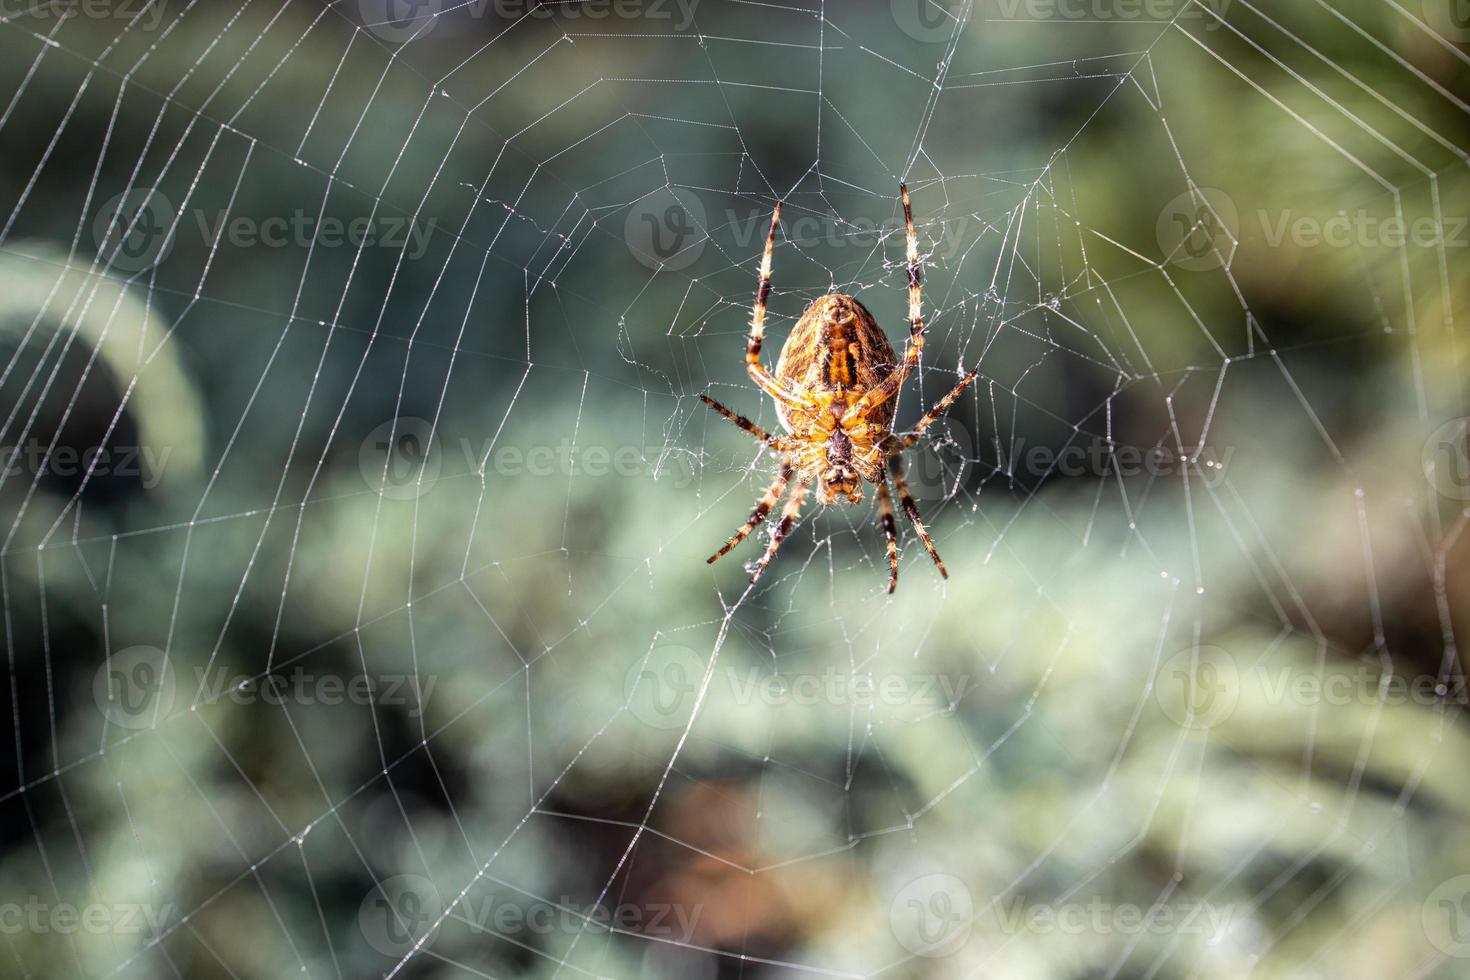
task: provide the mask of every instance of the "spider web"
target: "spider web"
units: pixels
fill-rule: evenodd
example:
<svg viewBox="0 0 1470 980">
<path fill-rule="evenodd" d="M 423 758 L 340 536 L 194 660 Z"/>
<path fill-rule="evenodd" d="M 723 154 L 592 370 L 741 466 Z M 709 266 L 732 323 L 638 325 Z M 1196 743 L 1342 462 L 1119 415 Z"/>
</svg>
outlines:
<svg viewBox="0 0 1470 980">
<path fill-rule="evenodd" d="M 5 778 L 0 932 L 19 976 L 1454 976 L 1470 954 L 1460 653 L 1469 467 L 1454 297 L 1465 295 L 1466 21 L 1456 3 L 1044 2 L 326 3 L 272 0 L 15 5 L 4 10 L 0 274 L 4 280 L 0 583 L 15 751 Z M 705 391 L 770 430 L 779 424 L 741 363 L 762 238 L 773 204 L 784 201 L 767 330 L 768 363 L 806 304 L 832 291 L 858 295 L 898 343 L 906 307 L 900 180 L 910 187 L 925 269 L 926 351 L 897 401 L 900 430 L 974 368 L 979 381 L 906 457 L 917 503 L 951 574 L 942 581 L 906 524 L 896 596 L 873 506 L 807 508 L 759 583 L 740 567 L 767 546 L 766 530 L 706 567 L 774 474 L 769 455 L 698 401 Z"/>
</svg>

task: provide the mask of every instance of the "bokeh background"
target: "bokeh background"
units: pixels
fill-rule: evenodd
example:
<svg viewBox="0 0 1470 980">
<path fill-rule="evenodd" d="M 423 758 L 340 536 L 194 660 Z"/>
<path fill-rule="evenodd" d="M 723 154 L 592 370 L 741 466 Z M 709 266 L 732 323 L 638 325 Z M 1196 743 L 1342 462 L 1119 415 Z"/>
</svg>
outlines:
<svg viewBox="0 0 1470 980">
<path fill-rule="evenodd" d="M 1466 313 L 1470 276 L 1470 20 L 1457 0 L 1132 3 L 1117 0 L 487 3 L 126 2 L 6 4 L 0 17 L 1 590 L 11 751 L 0 752 L 0 955 L 5 975 L 39 977 L 1151 977 L 1458 977 L 1470 975 L 1470 755 L 1460 643 L 1467 626 Z M 906 425 L 971 367 L 981 381 L 910 455 L 914 490 L 951 573 L 942 583 L 908 531 L 893 598 L 872 503 L 808 513 L 756 587 L 744 569 L 766 537 L 706 566 L 770 478 L 772 462 L 696 399 L 707 391 L 770 428 L 776 416 L 743 375 L 743 340 L 766 216 L 784 199 L 768 356 L 807 302 L 832 290 L 859 293 L 898 344 L 905 314 L 898 180 L 909 181 L 925 259 L 929 345 L 898 409 Z"/>
</svg>

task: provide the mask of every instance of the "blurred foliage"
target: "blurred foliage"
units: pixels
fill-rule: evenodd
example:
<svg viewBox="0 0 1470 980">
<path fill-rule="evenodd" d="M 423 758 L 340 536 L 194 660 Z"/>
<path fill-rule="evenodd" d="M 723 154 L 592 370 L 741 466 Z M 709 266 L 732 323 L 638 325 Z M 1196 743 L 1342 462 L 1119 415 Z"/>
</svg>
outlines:
<svg viewBox="0 0 1470 980">
<path fill-rule="evenodd" d="M 400 47 L 357 28 L 357 4 L 161 5 L 157 21 L 7 15 L 0 28 L 5 229 L 0 254 L 3 438 L 152 450 L 157 471 L 13 475 L 0 484 L 7 533 L 0 570 L 15 749 L 6 755 L 0 895 L 7 902 L 142 904 L 162 913 L 162 934 L 4 930 L 18 976 L 378 976 L 395 964 L 366 923 L 381 887 L 405 874 L 459 905 L 400 976 L 785 976 L 822 971 L 883 976 L 1446 977 L 1462 975 L 1430 924 L 1446 883 L 1470 871 L 1463 698 L 1418 703 L 1371 694 L 1386 678 L 1434 678 L 1463 693 L 1458 646 L 1468 608 L 1464 504 L 1427 486 L 1420 457 L 1430 432 L 1467 409 L 1453 300 L 1470 294 L 1463 250 L 1271 241 L 1283 219 L 1466 217 L 1467 57 L 1392 3 L 1204 4 L 1178 23 L 1009 21 L 994 3 L 976 4 L 955 46 L 906 34 L 899 4 L 828 6 L 825 20 L 775 5 L 699 4 L 694 29 L 651 18 L 447 14 L 431 37 Z M 978 363 L 983 381 L 952 413 L 968 444 L 921 501 L 951 573 L 944 585 L 907 538 L 898 594 L 886 599 L 882 540 L 867 506 L 810 515 L 750 596 L 739 558 L 704 564 L 769 478 L 752 444 L 693 397 L 707 389 L 770 428 L 776 417 L 745 379 L 741 358 L 761 223 L 776 199 L 838 231 L 893 226 L 897 179 L 909 180 L 926 250 L 930 342 L 903 420 Z M 903 321 L 901 235 L 857 247 L 788 240 L 777 251 L 773 341 L 815 295 L 857 290 L 891 332 Z M 1025 473 L 1018 445 L 1063 448 L 1083 435 L 1189 453 L 1203 431 L 1229 461 L 1222 480 Z M 96 263 L 101 203 L 142 184 L 159 189 L 184 215 L 163 261 L 130 274 Z M 424 250 L 212 242 L 196 218 L 260 221 L 413 219 Z M 1159 220 L 1190 187 L 1217 190 L 1238 210 L 1228 271 L 1160 265 Z M 595 927 L 489 928 L 476 911 L 547 905 L 673 907 L 689 916 L 675 943 Z M 176 686 L 147 725 L 119 728 L 97 702 L 112 656 L 140 645 L 165 651 Z M 956 949 L 918 958 L 899 924 L 911 884 L 940 873 L 964 883 L 975 920 Z M 706 212 L 708 240 L 688 266 L 654 272 L 635 256 L 640 202 L 669 191 Z M 1045 928 L 1024 910 L 1094 905 L 1217 912 L 1226 929 Z M 433 421 L 425 479 L 379 494 L 373 447 L 395 416 Z M 1225 652 L 1230 709 L 1182 724 L 1166 690 L 1204 648 Z M 263 694 L 295 673 L 409 680 L 368 703 L 272 702 Z M 665 727 L 639 701 L 642 670 L 676 670 L 696 682 L 713 654 L 716 676 L 685 739 L 690 697 Z M 635 450 L 636 473 L 534 473 L 530 453 Z M 860 678 L 941 679 L 961 696 L 855 703 L 848 685 Z M 1369 695 L 1313 704 L 1281 693 L 1281 679 L 1368 681 Z M 797 679 L 837 677 L 840 697 L 795 698 Z"/>
</svg>

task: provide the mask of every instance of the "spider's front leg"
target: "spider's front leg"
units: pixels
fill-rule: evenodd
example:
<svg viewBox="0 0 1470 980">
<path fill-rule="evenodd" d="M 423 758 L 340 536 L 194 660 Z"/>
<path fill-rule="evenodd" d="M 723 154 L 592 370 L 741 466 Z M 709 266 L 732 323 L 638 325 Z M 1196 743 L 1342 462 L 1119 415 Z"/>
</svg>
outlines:
<svg viewBox="0 0 1470 980">
<path fill-rule="evenodd" d="M 762 363 L 760 358 L 764 334 L 764 325 L 768 298 L 771 290 L 772 259 L 774 239 L 782 207 L 779 201 L 774 209 L 760 267 L 757 293 L 753 309 L 746 356 L 748 373 L 758 386 L 777 401 L 790 407 L 797 407 L 801 402 L 787 385 L 770 373 Z"/>
<path fill-rule="evenodd" d="M 882 381 L 870 390 L 846 412 L 845 421 L 857 420 L 895 396 L 908 376 L 918 364 L 924 347 L 924 323 L 922 315 L 922 271 L 907 185 L 901 183 L 900 190 L 905 219 L 906 241 L 906 269 L 908 281 L 908 317 L 910 324 L 910 336 L 901 361 Z"/>
</svg>

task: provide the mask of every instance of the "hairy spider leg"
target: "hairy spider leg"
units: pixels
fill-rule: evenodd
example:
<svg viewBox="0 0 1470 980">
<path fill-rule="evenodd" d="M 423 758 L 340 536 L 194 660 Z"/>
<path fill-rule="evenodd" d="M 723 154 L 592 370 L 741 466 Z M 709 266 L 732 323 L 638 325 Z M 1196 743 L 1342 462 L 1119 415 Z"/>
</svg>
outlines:
<svg viewBox="0 0 1470 980">
<path fill-rule="evenodd" d="M 948 578 L 947 571 L 921 519 L 917 505 L 910 492 L 904 473 L 901 456 L 895 453 L 889 456 L 888 465 L 900 498 L 901 504 L 942 577 Z"/>
<path fill-rule="evenodd" d="M 922 275 L 908 192 L 906 184 L 900 184 L 900 190 L 905 217 L 906 239 L 906 264 L 908 280 L 910 337 L 901 363 L 881 382 L 855 403 L 844 415 L 844 422 L 855 421 L 896 395 L 909 374 L 918 363 L 924 344 L 924 326 L 921 309 L 922 289 Z"/>
<path fill-rule="evenodd" d="M 707 563 L 712 563 L 730 552 L 764 521 L 781 496 L 794 472 L 793 467 L 788 464 L 783 464 L 777 475 L 747 519 L 746 523 L 736 532 L 722 548 L 707 559 Z"/>
<path fill-rule="evenodd" d="M 759 562 L 752 576 L 752 583 L 758 580 L 774 556 L 787 535 L 798 519 L 801 506 L 810 488 L 811 477 L 803 471 L 797 478 L 796 484 L 783 509 L 781 520 L 777 525 L 767 550 Z"/>
<path fill-rule="evenodd" d="M 890 573 L 889 577 L 888 594 L 895 592 L 898 575 L 898 561 L 897 536 L 893 502 L 886 477 L 882 477 L 878 485 L 878 499 L 881 525 L 886 539 L 886 550 Z"/>
<path fill-rule="evenodd" d="M 782 206 L 779 202 L 775 206 L 765 244 L 759 275 L 758 287 L 751 320 L 746 358 L 748 374 L 763 391 L 783 404 L 793 407 L 803 406 L 803 402 L 788 387 L 765 368 L 760 359 L 767 303 L 771 288 L 772 259 L 773 245 Z"/>
<path fill-rule="evenodd" d="M 751 434 L 759 441 L 773 448 L 779 449 L 786 448 L 787 440 L 772 435 L 742 415 L 735 412 L 707 395 L 701 394 L 700 399 L 710 407 L 730 421 Z"/>
<path fill-rule="evenodd" d="M 958 384 L 932 407 L 916 424 L 913 429 L 899 440 L 899 445 L 905 448 L 912 447 L 917 441 L 922 432 L 941 416 L 976 378 L 979 369 L 975 369 L 966 374 Z"/>
</svg>

